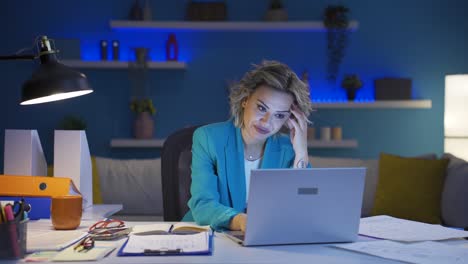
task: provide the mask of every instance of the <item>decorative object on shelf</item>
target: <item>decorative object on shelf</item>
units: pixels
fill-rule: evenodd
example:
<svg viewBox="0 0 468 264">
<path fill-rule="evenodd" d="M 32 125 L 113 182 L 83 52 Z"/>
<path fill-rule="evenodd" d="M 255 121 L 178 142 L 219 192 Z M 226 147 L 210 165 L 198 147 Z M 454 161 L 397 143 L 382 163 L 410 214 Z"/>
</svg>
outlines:
<svg viewBox="0 0 468 264">
<path fill-rule="evenodd" d="M 339 141 L 343 139 L 342 134 L 342 127 L 338 126 L 336 126 L 331 128 L 331 139 L 333 140 L 337 140 Z"/>
<path fill-rule="evenodd" d="M 149 0 L 145 0 L 142 12 L 142 16 L 143 20 L 148 21 L 152 20 L 152 10 L 150 5 Z"/>
<path fill-rule="evenodd" d="M 315 127 L 311 126 L 309 126 L 307 130 L 307 139 L 310 140 L 315 140 L 316 136 L 316 131 Z"/>
<path fill-rule="evenodd" d="M 361 88 L 363 84 L 358 75 L 356 74 L 350 74 L 345 76 L 343 80 L 342 79 L 341 87 L 345 89 L 347 98 L 349 101 L 353 101 L 356 97 L 356 92 Z"/>
<path fill-rule="evenodd" d="M 169 61 L 177 61 L 178 59 L 178 45 L 176 37 L 174 33 L 170 33 L 166 42 L 166 60 Z"/>
<path fill-rule="evenodd" d="M 281 0 L 271 0 L 270 2 L 270 6 L 265 15 L 264 20 L 267 21 L 287 21 L 288 19 L 288 15 L 286 10 L 283 6 Z"/>
<path fill-rule="evenodd" d="M 154 124 L 153 115 L 157 112 L 153 104 L 151 99 L 147 98 L 139 99 L 136 98 L 131 101 L 130 106 L 131 111 L 135 112 L 136 116 L 134 122 L 134 137 L 138 139 L 148 139 L 153 138 L 154 128 Z"/>
<path fill-rule="evenodd" d="M 331 138 L 331 128 L 327 126 L 323 126 L 325 127 L 321 127 L 320 132 L 320 139 L 324 141 L 329 141 Z"/>
<path fill-rule="evenodd" d="M 100 43 L 100 56 L 101 60 L 107 60 L 108 58 L 108 42 L 105 40 L 101 40 Z"/>
<path fill-rule="evenodd" d="M 112 54 L 113 60 L 119 60 L 119 52 L 120 44 L 118 40 L 113 40 L 112 43 Z"/>
<path fill-rule="evenodd" d="M 83 118 L 73 115 L 66 115 L 59 123 L 57 128 L 60 130 L 86 130 L 87 125 L 86 124 L 85 120 Z"/>
<path fill-rule="evenodd" d="M 375 97 L 376 100 L 410 100 L 412 92 L 412 80 L 409 78 L 381 78 L 374 81 Z"/>
<path fill-rule="evenodd" d="M 327 79 L 331 82 L 335 82 L 337 78 L 339 70 L 339 67 L 344 56 L 345 49 L 348 43 L 348 31 L 349 21 L 347 15 L 349 9 L 344 6 L 340 5 L 335 6 L 331 5 L 325 9 L 323 21 L 324 24 L 327 29 L 327 53 L 328 57 L 327 70 Z"/>
<path fill-rule="evenodd" d="M 143 18 L 143 11 L 140 5 L 139 0 L 134 0 L 134 2 L 130 10 L 129 15 L 129 19 L 132 20 L 142 20 Z"/>
<path fill-rule="evenodd" d="M 140 47 L 136 47 L 138 48 L 134 48 L 135 54 L 135 62 L 139 65 L 146 65 L 147 62 L 149 57 L 149 50 L 148 48 Z"/>
<path fill-rule="evenodd" d="M 209 2 L 211 1 L 205 2 L 189 1 L 187 8 L 186 20 L 193 21 L 221 21 L 226 20 L 227 14 L 227 10 L 225 1 L 215 1 Z"/>
</svg>

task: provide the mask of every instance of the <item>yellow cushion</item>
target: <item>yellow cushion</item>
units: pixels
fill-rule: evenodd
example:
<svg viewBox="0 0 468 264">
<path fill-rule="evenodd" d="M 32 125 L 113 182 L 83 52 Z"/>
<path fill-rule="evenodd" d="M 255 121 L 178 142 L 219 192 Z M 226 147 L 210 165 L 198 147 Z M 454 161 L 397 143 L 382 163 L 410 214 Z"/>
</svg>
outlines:
<svg viewBox="0 0 468 264">
<path fill-rule="evenodd" d="M 441 196 L 447 167 L 449 160 L 447 159 L 434 160 L 418 158 L 406 158 L 382 153 L 380 156 L 379 167 L 379 176 L 372 215 L 389 215 L 395 217 L 428 223 L 441 224 Z"/>
<path fill-rule="evenodd" d="M 103 203 L 100 188 L 99 174 L 97 168 L 96 161 L 94 156 L 91 156 L 92 165 L 92 169 L 93 195 L 93 204 L 101 204 Z M 47 172 L 49 176 L 53 176 L 53 165 L 50 165 Z"/>
<path fill-rule="evenodd" d="M 92 168 L 93 188 L 93 204 L 102 204 L 103 202 L 101 193 L 100 186 L 99 174 L 97 169 L 96 160 L 94 156 L 91 157 L 92 163 Z"/>
</svg>

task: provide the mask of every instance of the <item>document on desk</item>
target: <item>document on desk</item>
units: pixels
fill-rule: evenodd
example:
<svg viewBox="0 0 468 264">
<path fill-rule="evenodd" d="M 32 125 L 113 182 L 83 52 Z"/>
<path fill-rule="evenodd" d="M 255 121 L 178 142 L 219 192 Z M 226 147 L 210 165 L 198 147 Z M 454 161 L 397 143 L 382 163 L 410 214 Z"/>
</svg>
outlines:
<svg viewBox="0 0 468 264">
<path fill-rule="evenodd" d="M 439 242 L 428 241 L 409 244 L 385 240 L 379 241 L 350 243 L 348 244 L 332 245 L 335 247 L 358 252 L 372 255 L 384 258 L 419 264 L 438 264 L 442 263 L 461 264 L 468 264 L 468 250 L 462 247 L 444 244 Z"/>
<path fill-rule="evenodd" d="M 51 219 L 42 219 L 35 221 L 30 221 L 27 226 L 28 230 L 27 235 L 27 252 L 46 251 L 57 251 L 61 250 L 77 241 L 81 239 L 88 234 L 87 231 L 87 227 L 93 224 L 93 222 L 82 221 L 79 228 L 75 230 L 55 230 L 52 226 Z"/>
<path fill-rule="evenodd" d="M 413 221 L 396 218 L 384 215 L 365 218 L 362 218 L 360 222 L 359 234 L 379 238 L 398 241 L 411 242 L 433 240 L 441 240 L 465 237 L 468 237 L 468 231 L 465 231 L 444 227 L 440 225 L 429 224 Z"/>
<path fill-rule="evenodd" d="M 126 243 L 122 247 L 118 254 L 120 256 L 156 255 L 176 255 L 207 254 L 211 253 L 211 237 L 209 232 L 200 232 L 200 233 L 184 235 L 173 235 L 169 234 L 163 235 L 146 235 L 142 236 L 136 235 L 131 235 Z"/>
</svg>

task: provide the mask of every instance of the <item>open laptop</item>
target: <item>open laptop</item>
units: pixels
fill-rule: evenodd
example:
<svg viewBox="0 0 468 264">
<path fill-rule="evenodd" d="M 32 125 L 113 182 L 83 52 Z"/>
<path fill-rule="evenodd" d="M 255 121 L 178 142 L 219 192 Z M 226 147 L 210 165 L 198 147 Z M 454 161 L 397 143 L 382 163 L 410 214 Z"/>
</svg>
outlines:
<svg viewBox="0 0 468 264">
<path fill-rule="evenodd" d="M 226 231 L 227 236 L 245 246 L 314 243 L 324 243 L 351 242 L 357 240 L 364 188 L 366 168 L 313 168 L 311 169 L 264 169 L 252 170 L 251 174 L 248 203 L 248 214 L 245 234 L 239 231 Z"/>
</svg>

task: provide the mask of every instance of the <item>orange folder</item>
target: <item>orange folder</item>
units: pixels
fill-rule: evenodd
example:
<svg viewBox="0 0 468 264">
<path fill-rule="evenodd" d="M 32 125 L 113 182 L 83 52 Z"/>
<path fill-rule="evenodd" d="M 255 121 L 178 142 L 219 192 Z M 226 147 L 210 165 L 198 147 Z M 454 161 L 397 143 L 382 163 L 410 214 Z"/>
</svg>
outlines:
<svg viewBox="0 0 468 264">
<path fill-rule="evenodd" d="M 48 197 L 81 194 L 76 187 L 70 178 L 54 177 L 30 176 L 4 175 L 0 175 L 0 196 L 19 196 L 42 197 Z"/>
</svg>

